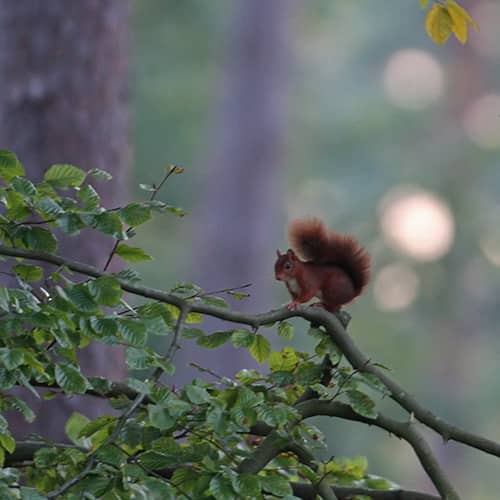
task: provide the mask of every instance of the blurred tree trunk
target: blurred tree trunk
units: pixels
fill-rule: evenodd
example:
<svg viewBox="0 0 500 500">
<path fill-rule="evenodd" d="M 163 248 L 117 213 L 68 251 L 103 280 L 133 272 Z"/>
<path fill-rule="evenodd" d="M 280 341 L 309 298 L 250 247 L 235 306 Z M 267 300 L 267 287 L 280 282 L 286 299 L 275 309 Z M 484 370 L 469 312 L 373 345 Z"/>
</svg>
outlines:
<svg viewBox="0 0 500 500">
<path fill-rule="evenodd" d="M 235 15 L 229 36 L 225 78 L 221 85 L 222 97 L 213 120 L 210 151 L 205 162 L 205 183 L 200 199 L 195 263 L 194 281 L 208 291 L 252 282 L 251 300 L 236 303 L 239 309 L 269 307 L 270 292 L 273 282 L 273 265 L 277 241 L 282 241 L 284 231 L 281 225 L 283 210 L 282 178 L 281 171 L 284 164 L 284 138 L 286 130 L 287 91 L 291 61 L 291 39 L 293 15 L 296 9 L 296 2 L 289 0 L 240 0 L 233 3 Z M 213 367 L 228 373 L 233 373 L 249 363 L 247 354 L 228 347 L 219 349 L 219 362 L 212 357 Z M 178 367 L 181 371 L 186 361 L 196 359 L 203 365 L 202 353 L 196 353 L 186 347 L 178 353 Z"/>
<path fill-rule="evenodd" d="M 44 170 L 54 163 L 72 163 L 85 169 L 97 167 L 111 171 L 114 181 L 98 186 L 105 206 L 114 206 L 120 203 L 125 192 L 129 158 L 127 98 L 127 69 L 129 0 L 0 0 L 0 147 L 13 150 L 24 165 L 28 176 L 39 180 Z M 48 403 L 33 402 L 32 406 L 39 417 L 31 426 L 16 421 L 17 435 L 31 431 L 56 439 L 62 436 L 67 417 L 74 411 L 81 411 L 92 417 L 102 412 L 103 405 L 96 400 L 67 399 Z M 117 379 L 124 376 L 125 368 L 121 352 L 102 345 L 92 345 L 82 354 L 82 368 L 85 373 L 104 375 Z M 91 237 L 65 239 L 61 243 L 59 252 L 102 268 L 112 243 L 96 235 Z"/>
</svg>

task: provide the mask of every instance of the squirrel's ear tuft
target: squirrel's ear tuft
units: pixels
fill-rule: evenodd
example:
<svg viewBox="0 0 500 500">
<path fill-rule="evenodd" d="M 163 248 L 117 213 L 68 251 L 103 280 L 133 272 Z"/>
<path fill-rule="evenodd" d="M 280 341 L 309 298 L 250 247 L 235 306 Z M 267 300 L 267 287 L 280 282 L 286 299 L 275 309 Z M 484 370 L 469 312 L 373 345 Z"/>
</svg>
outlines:
<svg viewBox="0 0 500 500">
<path fill-rule="evenodd" d="M 278 248 L 276 251 L 278 257 L 280 257 L 282 255 L 280 250 Z"/>
<path fill-rule="evenodd" d="M 288 249 L 286 255 L 291 259 L 295 259 L 296 257 L 296 256 L 293 250 L 292 249 Z"/>
</svg>

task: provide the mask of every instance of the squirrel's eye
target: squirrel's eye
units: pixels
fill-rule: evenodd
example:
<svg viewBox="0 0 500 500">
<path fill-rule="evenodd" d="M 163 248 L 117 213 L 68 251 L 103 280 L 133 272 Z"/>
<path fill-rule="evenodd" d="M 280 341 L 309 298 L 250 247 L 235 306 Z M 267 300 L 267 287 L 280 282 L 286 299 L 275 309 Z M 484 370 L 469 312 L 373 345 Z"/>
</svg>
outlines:
<svg viewBox="0 0 500 500">
<path fill-rule="evenodd" d="M 292 268 L 292 264 L 290 263 L 286 263 L 284 266 L 284 268 L 288 270 Z"/>
</svg>

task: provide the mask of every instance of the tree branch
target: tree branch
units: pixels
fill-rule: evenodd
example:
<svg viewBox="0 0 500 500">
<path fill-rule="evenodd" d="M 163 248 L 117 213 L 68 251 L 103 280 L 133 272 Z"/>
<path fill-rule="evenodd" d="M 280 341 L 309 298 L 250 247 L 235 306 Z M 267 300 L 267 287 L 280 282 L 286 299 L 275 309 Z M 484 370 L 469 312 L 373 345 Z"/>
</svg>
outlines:
<svg viewBox="0 0 500 500">
<path fill-rule="evenodd" d="M 454 487 L 439 464 L 430 447 L 413 422 L 401 422 L 379 414 L 375 419 L 364 417 L 354 412 L 351 407 L 345 404 L 336 401 L 317 400 L 310 400 L 299 403 L 296 408 L 304 419 L 320 415 L 337 417 L 353 421 L 361 422 L 369 425 L 373 425 L 388 431 L 401 439 L 407 441 L 414 450 L 420 462 L 439 493 L 447 500 L 458 500 L 459 496 Z"/>
</svg>

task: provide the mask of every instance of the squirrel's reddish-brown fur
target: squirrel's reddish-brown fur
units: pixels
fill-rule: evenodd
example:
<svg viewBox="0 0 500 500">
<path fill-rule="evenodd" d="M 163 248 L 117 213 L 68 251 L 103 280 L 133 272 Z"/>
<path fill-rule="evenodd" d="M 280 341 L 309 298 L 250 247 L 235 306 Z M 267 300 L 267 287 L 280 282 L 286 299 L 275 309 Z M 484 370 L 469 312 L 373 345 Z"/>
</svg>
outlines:
<svg viewBox="0 0 500 500">
<path fill-rule="evenodd" d="M 292 248 L 282 255 L 278 250 L 278 258 L 275 265 L 276 279 L 284 281 L 293 299 L 288 307 L 293 308 L 299 303 L 306 302 L 316 296 L 321 300 L 320 305 L 331 311 L 335 311 L 361 294 L 369 280 L 370 272 L 370 259 L 369 255 L 354 238 L 327 229 L 321 220 L 314 218 L 294 219 L 290 224 L 288 230 L 289 241 Z"/>
</svg>

